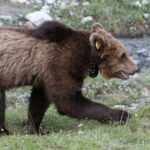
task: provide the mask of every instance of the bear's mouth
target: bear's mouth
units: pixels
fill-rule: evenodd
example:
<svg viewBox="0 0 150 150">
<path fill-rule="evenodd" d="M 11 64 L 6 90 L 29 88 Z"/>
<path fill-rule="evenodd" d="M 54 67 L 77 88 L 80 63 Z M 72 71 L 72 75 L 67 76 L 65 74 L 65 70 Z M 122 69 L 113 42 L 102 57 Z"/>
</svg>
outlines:
<svg viewBox="0 0 150 150">
<path fill-rule="evenodd" d="M 120 71 L 119 71 L 116 73 L 117 77 L 121 78 L 121 79 L 125 80 L 129 79 L 129 73 L 126 72 L 122 70 Z"/>
</svg>

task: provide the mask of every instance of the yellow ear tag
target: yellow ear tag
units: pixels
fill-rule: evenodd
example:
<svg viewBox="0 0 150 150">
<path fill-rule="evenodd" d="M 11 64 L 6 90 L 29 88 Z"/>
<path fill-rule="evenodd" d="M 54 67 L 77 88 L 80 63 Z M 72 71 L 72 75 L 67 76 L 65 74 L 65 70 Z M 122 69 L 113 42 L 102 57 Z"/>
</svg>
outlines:
<svg viewBox="0 0 150 150">
<path fill-rule="evenodd" d="M 95 46 L 97 49 L 100 49 L 101 46 L 99 42 L 96 41 Z"/>
</svg>

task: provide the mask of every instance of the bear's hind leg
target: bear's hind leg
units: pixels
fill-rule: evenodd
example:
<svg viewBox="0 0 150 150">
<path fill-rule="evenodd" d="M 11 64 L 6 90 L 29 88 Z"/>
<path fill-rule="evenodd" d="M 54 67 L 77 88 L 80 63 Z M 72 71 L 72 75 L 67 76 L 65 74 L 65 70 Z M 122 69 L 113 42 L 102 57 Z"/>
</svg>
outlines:
<svg viewBox="0 0 150 150">
<path fill-rule="evenodd" d="M 0 135 L 9 135 L 10 132 L 5 128 L 5 104 L 6 98 L 4 89 L 0 89 Z"/>
<path fill-rule="evenodd" d="M 37 86 L 39 87 L 33 87 L 30 100 L 28 116 L 28 120 L 27 123 L 28 127 L 28 131 L 31 135 L 32 134 L 40 133 L 40 124 L 45 113 L 50 103 L 48 100 L 46 95 L 45 92 L 44 88 L 41 86 Z"/>
</svg>

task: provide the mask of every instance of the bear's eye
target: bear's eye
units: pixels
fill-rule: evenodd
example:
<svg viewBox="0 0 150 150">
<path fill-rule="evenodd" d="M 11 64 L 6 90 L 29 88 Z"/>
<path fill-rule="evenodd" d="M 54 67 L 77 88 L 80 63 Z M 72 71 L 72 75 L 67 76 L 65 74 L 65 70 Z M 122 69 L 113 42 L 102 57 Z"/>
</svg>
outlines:
<svg viewBox="0 0 150 150">
<path fill-rule="evenodd" d="M 126 53 L 122 53 L 124 54 L 121 54 L 120 58 L 123 59 L 126 57 Z"/>
<path fill-rule="evenodd" d="M 123 53 L 120 57 L 121 64 L 122 62 L 123 64 L 126 60 L 126 53 Z"/>
</svg>

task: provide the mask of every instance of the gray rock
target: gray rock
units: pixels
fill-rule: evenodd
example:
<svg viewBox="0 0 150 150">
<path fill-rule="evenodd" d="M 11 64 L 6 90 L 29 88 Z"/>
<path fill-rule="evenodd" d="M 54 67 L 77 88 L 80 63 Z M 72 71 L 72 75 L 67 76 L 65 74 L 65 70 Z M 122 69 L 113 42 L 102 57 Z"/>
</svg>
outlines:
<svg viewBox="0 0 150 150">
<path fill-rule="evenodd" d="M 81 19 L 81 23 L 84 23 L 82 24 L 89 22 L 93 20 L 93 17 L 92 16 L 89 16 L 85 17 Z"/>
<path fill-rule="evenodd" d="M 148 102 L 148 105 L 150 101 L 150 97 L 145 97 L 147 98 L 143 98 L 140 100 L 139 107 L 145 107 Z"/>
<path fill-rule="evenodd" d="M 29 0 L 9 0 L 13 3 L 16 3 L 27 4 L 27 5 L 31 3 L 30 2 Z"/>
<path fill-rule="evenodd" d="M 138 29 L 135 27 L 130 27 L 129 30 L 133 32 L 134 32 Z"/>
<path fill-rule="evenodd" d="M 51 17 L 47 14 L 41 11 L 35 11 L 37 12 L 30 13 L 25 16 L 26 19 L 32 22 L 35 26 L 39 26 L 41 24 L 45 21 L 49 21 L 52 20 L 52 17 Z"/>
<path fill-rule="evenodd" d="M 3 25 L 3 22 L 0 21 L 0 27 L 4 26 Z"/>
<path fill-rule="evenodd" d="M 132 110 L 136 110 L 138 106 L 138 104 L 134 103 L 133 103 L 126 109 Z"/>
<path fill-rule="evenodd" d="M 54 3 L 56 0 L 45 0 L 46 3 L 50 5 Z"/>
<path fill-rule="evenodd" d="M 85 7 L 90 5 L 91 4 L 87 1 L 86 1 L 81 4 Z"/>
<path fill-rule="evenodd" d="M 11 3 L 18 3 L 18 0 L 10 0 Z"/>
<path fill-rule="evenodd" d="M 146 57 L 150 54 L 149 53 L 148 49 L 144 48 L 141 48 L 143 49 L 137 51 L 137 54 L 140 56 Z"/>
<path fill-rule="evenodd" d="M 50 9 L 48 5 L 44 5 L 41 9 L 40 11 L 45 12 L 43 13 L 49 14 L 50 13 Z"/>
<path fill-rule="evenodd" d="M 131 4 L 133 8 L 141 8 L 142 4 L 138 1 L 136 1 Z"/>
<path fill-rule="evenodd" d="M 32 2 L 36 3 L 38 5 L 44 4 L 42 3 L 46 0 L 34 0 Z M 30 1 L 31 1 L 32 0 L 30 0 Z"/>
<path fill-rule="evenodd" d="M 147 20 L 150 18 L 150 14 L 149 13 L 145 13 L 144 15 L 143 13 L 143 17 L 146 21 Z"/>
<path fill-rule="evenodd" d="M 124 105 L 116 105 L 114 106 L 113 107 L 113 108 L 118 109 L 125 109 L 127 107 Z"/>
<path fill-rule="evenodd" d="M 31 23 L 33 22 L 27 21 L 23 26 L 29 29 L 31 29 L 35 28 L 33 24 Z"/>
<path fill-rule="evenodd" d="M 148 0 L 142 0 L 142 5 L 147 5 L 150 1 Z"/>
<path fill-rule="evenodd" d="M 67 7 L 66 3 L 61 3 L 59 7 L 61 8 L 59 9 L 65 9 Z"/>
<path fill-rule="evenodd" d="M 79 6 L 79 3 L 77 2 L 73 2 L 72 1 L 71 6 L 75 7 Z"/>
<path fill-rule="evenodd" d="M 143 48 L 139 50 L 138 49 L 137 53 L 144 53 L 148 51 L 147 49 Z"/>
<path fill-rule="evenodd" d="M 135 59 L 133 60 L 136 65 L 140 65 L 141 64 L 141 60 L 137 59 Z"/>
<path fill-rule="evenodd" d="M 12 21 L 13 17 L 12 19 L 12 16 L 6 15 L 1 15 L 0 18 L 0 20 L 11 21 Z"/>
</svg>

